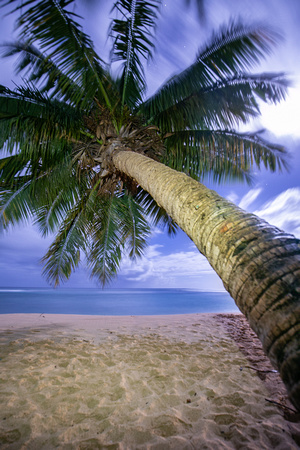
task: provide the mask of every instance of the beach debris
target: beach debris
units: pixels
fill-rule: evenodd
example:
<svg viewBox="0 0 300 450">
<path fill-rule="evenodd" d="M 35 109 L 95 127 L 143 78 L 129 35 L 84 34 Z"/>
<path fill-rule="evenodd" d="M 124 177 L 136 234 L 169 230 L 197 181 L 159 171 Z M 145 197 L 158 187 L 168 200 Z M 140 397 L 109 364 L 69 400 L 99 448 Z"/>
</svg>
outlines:
<svg viewBox="0 0 300 450">
<path fill-rule="evenodd" d="M 278 406 L 293 412 L 293 413 L 298 414 L 298 412 L 296 410 L 285 405 L 276 401 L 265 398 L 265 402 L 266 401 L 270 403 L 274 404 Z"/>
<path fill-rule="evenodd" d="M 254 370 L 258 372 L 267 373 L 278 373 L 278 371 L 274 369 L 272 369 L 264 370 L 260 369 L 250 366 L 246 365 L 248 366 L 243 366 L 246 368 L 248 368 Z M 241 367 L 240 366 L 240 371 L 244 370 L 243 369 L 243 367 Z"/>
</svg>

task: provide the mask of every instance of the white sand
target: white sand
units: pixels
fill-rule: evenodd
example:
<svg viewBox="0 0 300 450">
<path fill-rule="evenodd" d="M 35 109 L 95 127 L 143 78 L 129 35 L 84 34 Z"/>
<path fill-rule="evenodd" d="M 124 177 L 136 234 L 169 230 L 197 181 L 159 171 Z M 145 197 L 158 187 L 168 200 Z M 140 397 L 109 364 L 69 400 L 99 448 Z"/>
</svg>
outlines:
<svg viewBox="0 0 300 450">
<path fill-rule="evenodd" d="M 282 412 L 277 406 L 265 400 L 270 394 L 262 380 L 248 367 L 249 363 L 217 315 L 201 314 L 178 316 L 132 316 L 124 317 L 22 314 L 0 315 L 1 370 L 0 381 L 0 449 L 9 449 L 181 449 L 298 449 L 296 425 L 284 419 Z"/>
</svg>

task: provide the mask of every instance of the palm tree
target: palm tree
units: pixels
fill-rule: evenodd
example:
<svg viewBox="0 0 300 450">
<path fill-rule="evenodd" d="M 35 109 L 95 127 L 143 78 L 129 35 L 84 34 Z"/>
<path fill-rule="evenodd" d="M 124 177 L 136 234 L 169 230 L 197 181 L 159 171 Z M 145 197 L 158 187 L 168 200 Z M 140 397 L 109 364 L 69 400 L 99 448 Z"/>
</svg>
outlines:
<svg viewBox="0 0 300 450">
<path fill-rule="evenodd" d="M 285 166 L 284 149 L 261 138 L 259 134 L 241 134 L 232 128 L 259 114 L 258 99 L 276 103 L 285 97 L 288 83 L 283 74 L 266 73 L 255 75 L 248 72 L 272 47 L 278 38 L 277 34 L 267 26 L 247 25 L 234 21 L 219 30 L 200 50 L 193 64 L 169 80 L 152 96 L 146 98 L 146 82 L 143 62 L 152 56 L 154 27 L 157 20 L 160 1 L 118 0 L 113 7 L 116 17 L 111 23 L 110 34 L 112 40 L 111 65 L 106 64 L 96 53 L 92 41 L 84 32 L 70 8 L 73 0 L 28 0 L 14 9 L 20 13 L 16 24 L 20 30 L 20 40 L 6 45 L 6 56 L 19 54 L 18 70 L 26 73 L 27 79 L 15 91 L 2 86 L 0 93 L 0 109 L 1 145 L 5 153 L 0 161 L 1 224 L 4 228 L 33 216 L 43 235 L 56 230 L 56 237 L 44 258 L 46 277 L 55 285 L 67 279 L 80 260 L 80 252 L 85 254 L 91 275 L 105 283 L 116 275 L 122 255 L 127 251 L 132 259 L 141 256 L 150 230 L 149 221 L 165 224 L 171 234 L 179 226 L 188 234 L 222 279 L 225 286 L 257 334 L 273 364 L 279 369 L 293 403 L 300 410 L 300 325 L 299 240 L 244 212 L 198 182 L 206 174 L 219 181 L 228 177 L 249 181 L 251 166 L 262 163 L 272 171 Z M 118 70 L 111 70 L 113 64 L 118 66 Z"/>
</svg>

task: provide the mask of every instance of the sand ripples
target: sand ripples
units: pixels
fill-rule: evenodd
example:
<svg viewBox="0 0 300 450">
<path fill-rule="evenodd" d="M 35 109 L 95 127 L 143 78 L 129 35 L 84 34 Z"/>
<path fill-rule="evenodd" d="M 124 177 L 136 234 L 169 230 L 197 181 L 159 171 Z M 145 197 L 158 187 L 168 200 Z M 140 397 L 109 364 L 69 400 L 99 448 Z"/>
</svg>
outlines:
<svg viewBox="0 0 300 450">
<path fill-rule="evenodd" d="M 72 449 L 211 449 L 254 448 L 265 449 L 296 449 L 297 445 L 293 439 L 288 425 L 276 407 L 265 402 L 266 391 L 261 381 L 252 371 L 240 370 L 245 363 L 245 358 L 220 324 L 212 317 L 205 320 L 198 315 L 197 320 L 175 321 L 140 327 L 137 331 L 135 327 L 119 326 L 113 330 L 102 325 L 91 332 L 56 328 L 28 328 L 18 333 L 1 333 L 1 359 L 0 398 L 2 406 L 0 416 L 0 435 L 1 449 L 49 449 L 53 448 Z"/>
</svg>

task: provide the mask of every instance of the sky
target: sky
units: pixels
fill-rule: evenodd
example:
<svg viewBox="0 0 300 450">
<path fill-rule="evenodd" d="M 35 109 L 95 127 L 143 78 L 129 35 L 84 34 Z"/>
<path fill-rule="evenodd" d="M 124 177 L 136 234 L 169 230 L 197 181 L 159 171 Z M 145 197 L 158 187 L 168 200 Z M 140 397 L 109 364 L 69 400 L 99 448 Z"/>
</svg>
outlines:
<svg viewBox="0 0 300 450">
<path fill-rule="evenodd" d="M 263 169 L 253 171 L 253 182 L 251 186 L 234 182 L 218 185 L 209 182 L 207 185 L 245 210 L 256 214 L 276 226 L 300 238 L 300 52 L 300 4 L 299 0 L 212 0 L 205 2 L 205 21 L 200 20 L 195 8 L 186 9 L 184 0 L 164 0 L 157 30 L 157 49 L 153 60 L 147 65 L 148 93 L 152 94 L 167 79 L 193 62 L 198 49 L 208 38 L 213 30 L 233 18 L 241 17 L 246 23 L 261 22 L 277 27 L 284 35 L 284 39 L 274 51 L 254 72 L 285 72 L 293 82 L 287 100 L 276 106 L 262 105 L 260 118 L 245 126 L 245 131 L 267 128 L 269 140 L 285 145 L 289 153 L 290 172 L 272 174 Z M 165 232 L 159 229 L 154 229 L 144 257 L 133 263 L 125 257 L 121 265 L 119 276 L 109 287 L 116 288 L 188 288 L 207 291 L 224 291 L 221 281 L 189 238 L 181 230 L 175 238 L 169 238 Z M 24 224 L 0 235 L 0 287 L 49 287 L 42 275 L 42 265 L 40 261 L 54 237 L 41 238 L 32 224 Z M 110 47 L 106 37 L 111 2 L 80 0 L 75 11 L 85 17 L 84 28 L 92 37 L 100 57 L 108 59 Z M 83 263 L 74 273 L 64 287 L 98 287 L 97 283 L 90 280 Z M 13 71 L 13 60 L 1 62 L 0 84 L 13 88 L 13 81 L 19 82 Z M 2 15 L 0 19 L 0 43 L 13 38 L 13 19 Z"/>
</svg>

